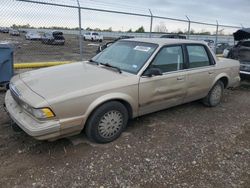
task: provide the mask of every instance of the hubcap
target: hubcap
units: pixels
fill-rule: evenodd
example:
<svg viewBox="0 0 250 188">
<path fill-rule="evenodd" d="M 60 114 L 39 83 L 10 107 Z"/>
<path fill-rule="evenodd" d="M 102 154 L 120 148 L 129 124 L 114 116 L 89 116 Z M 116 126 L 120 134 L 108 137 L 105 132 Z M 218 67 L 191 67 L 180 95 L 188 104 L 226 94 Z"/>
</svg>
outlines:
<svg viewBox="0 0 250 188">
<path fill-rule="evenodd" d="M 117 134 L 121 129 L 123 124 L 123 118 L 122 114 L 118 111 L 113 110 L 104 114 L 101 118 L 99 122 L 98 129 L 100 135 L 105 138 L 110 138 Z"/>
<path fill-rule="evenodd" d="M 218 85 L 214 87 L 211 97 L 213 103 L 219 103 L 221 99 L 222 95 L 222 89 L 220 85 Z"/>
</svg>

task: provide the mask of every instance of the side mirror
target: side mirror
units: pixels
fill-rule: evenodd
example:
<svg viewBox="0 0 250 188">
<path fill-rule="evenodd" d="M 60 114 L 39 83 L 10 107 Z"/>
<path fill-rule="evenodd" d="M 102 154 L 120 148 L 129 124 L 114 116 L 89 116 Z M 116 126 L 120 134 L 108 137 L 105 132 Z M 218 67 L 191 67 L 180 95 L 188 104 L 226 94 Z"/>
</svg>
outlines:
<svg viewBox="0 0 250 188">
<path fill-rule="evenodd" d="M 144 73 L 143 76 L 151 77 L 154 76 L 162 75 L 162 73 L 161 69 L 157 68 L 150 67 L 152 68 L 148 68 Z"/>
</svg>

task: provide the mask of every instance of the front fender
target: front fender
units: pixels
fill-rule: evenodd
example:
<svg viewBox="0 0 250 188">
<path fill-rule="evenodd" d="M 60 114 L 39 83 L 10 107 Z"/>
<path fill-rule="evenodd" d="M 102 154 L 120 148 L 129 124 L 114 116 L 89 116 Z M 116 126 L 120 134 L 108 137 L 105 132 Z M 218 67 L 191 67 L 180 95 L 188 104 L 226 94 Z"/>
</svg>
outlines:
<svg viewBox="0 0 250 188">
<path fill-rule="evenodd" d="M 132 117 L 136 117 L 138 114 L 138 102 L 130 96 L 126 94 L 122 93 L 112 93 L 108 94 L 101 96 L 92 102 L 87 109 L 85 113 L 85 117 L 89 117 L 90 114 L 99 106 L 109 101 L 116 100 L 120 100 L 125 102 L 129 104 L 131 108 L 132 112 Z"/>
</svg>

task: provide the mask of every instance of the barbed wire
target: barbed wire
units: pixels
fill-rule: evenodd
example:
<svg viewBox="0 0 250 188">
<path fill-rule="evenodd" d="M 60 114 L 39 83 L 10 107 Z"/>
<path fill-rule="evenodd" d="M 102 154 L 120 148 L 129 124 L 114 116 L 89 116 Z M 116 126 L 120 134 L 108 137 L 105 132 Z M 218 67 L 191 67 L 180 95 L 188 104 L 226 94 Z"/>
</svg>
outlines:
<svg viewBox="0 0 250 188">
<path fill-rule="evenodd" d="M 113 13 L 131 15 L 145 17 L 152 17 L 162 19 L 172 20 L 173 21 L 188 22 L 196 24 L 201 24 L 211 26 L 219 26 L 231 28 L 243 28 L 240 26 L 235 26 L 211 23 L 194 21 L 195 20 L 190 20 L 174 18 L 162 16 L 154 15 L 153 16 L 148 13 L 149 14 L 141 13 L 136 13 L 123 11 L 106 9 L 107 8 L 111 8 L 109 7 L 107 2 L 102 2 L 99 0 L 99 3 L 103 4 L 104 7 L 105 5 L 105 9 L 103 8 L 90 7 L 86 6 L 82 6 L 83 4 L 85 5 L 86 3 L 82 3 L 86 1 L 87 2 L 87 0 L 64 0 L 15 0 L 17 1 L 28 2 L 32 3 L 45 4 L 49 5 L 62 6 L 74 8 L 79 8 L 83 9 L 96 11 Z M 76 1 L 80 1 L 79 2 L 81 6 L 79 7 L 76 6 L 78 5 L 72 5 L 73 2 L 78 2 Z M 119 2 L 120 6 L 122 5 Z"/>
</svg>

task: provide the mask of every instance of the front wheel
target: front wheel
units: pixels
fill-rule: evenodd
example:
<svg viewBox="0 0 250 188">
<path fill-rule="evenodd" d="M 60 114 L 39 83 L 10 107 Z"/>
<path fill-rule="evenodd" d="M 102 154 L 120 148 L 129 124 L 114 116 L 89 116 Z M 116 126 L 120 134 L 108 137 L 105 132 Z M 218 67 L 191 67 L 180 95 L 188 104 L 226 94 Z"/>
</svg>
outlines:
<svg viewBox="0 0 250 188">
<path fill-rule="evenodd" d="M 89 139 L 94 141 L 98 143 L 107 143 L 112 141 L 118 138 L 126 127 L 128 120 L 128 114 L 127 110 L 125 106 L 119 102 L 115 101 L 113 101 L 104 104 L 97 108 L 90 117 L 86 125 L 85 133 Z"/>
<path fill-rule="evenodd" d="M 203 103 L 207 106 L 211 107 L 215 107 L 215 106 L 219 105 L 222 99 L 224 91 L 224 85 L 222 81 L 217 81 L 216 83 L 209 92 L 207 96 L 203 99 Z"/>
</svg>

